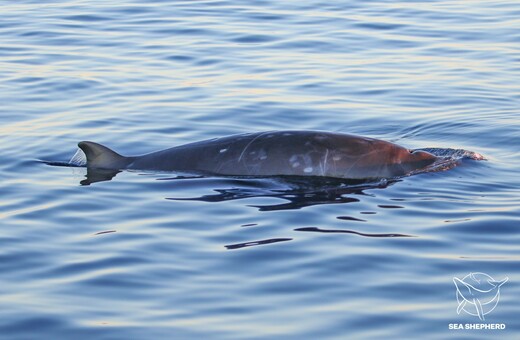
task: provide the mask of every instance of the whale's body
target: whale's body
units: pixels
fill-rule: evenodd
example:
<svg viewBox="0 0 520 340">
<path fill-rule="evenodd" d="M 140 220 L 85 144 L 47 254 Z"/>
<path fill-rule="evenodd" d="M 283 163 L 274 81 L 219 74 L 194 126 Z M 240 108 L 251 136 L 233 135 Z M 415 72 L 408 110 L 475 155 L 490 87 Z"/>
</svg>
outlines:
<svg viewBox="0 0 520 340">
<path fill-rule="evenodd" d="M 352 179 L 392 178 L 406 175 L 413 171 L 423 168 L 435 162 L 436 157 L 428 152 L 410 150 L 393 143 L 371 138 L 347 134 L 316 131 L 273 131 L 267 132 L 235 135 L 187 144 L 140 156 L 125 157 L 99 144 L 85 141 L 78 144 L 87 157 L 87 167 L 101 169 L 126 169 L 191 172 L 230 176 L 321 176 Z"/>
</svg>

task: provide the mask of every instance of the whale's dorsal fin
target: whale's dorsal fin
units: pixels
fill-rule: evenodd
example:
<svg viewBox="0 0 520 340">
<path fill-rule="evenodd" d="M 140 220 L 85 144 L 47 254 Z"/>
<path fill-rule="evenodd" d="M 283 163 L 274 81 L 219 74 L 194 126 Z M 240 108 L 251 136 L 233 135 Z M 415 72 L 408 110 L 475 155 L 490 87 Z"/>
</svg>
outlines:
<svg viewBox="0 0 520 340">
<path fill-rule="evenodd" d="M 91 168 L 114 169 L 121 169 L 126 167 L 132 160 L 133 158 L 125 157 L 102 145 L 92 142 L 87 141 L 83 141 L 78 143 L 78 147 L 85 153 L 87 160 L 87 167 Z"/>
</svg>

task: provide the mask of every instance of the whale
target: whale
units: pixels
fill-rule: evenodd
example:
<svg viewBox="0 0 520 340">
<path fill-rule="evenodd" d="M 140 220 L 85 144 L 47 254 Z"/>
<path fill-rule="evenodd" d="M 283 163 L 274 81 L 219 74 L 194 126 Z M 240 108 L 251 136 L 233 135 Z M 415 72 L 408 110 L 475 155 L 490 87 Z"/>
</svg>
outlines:
<svg viewBox="0 0 520 340">
<path fill-rule="evenodd" d="M 185 144 L 138 156 L 124 156 L 103 145 L 89 141 L 81 141 L 78 146 L 86 156 L 86 165 L 87 169 L 110 170 L 143 170 L 193 173 L 206 175 L 233 176 L 314 176 L 359 180 L 390 178 L 405 176 L 430 165 L 436 161 L 437 157 L 426 151 L 409 149 L 387 141 L 350 134 L 320 131 L 288 131 L 272 131 L 240 134 Z"/>
<path fill-rule="evenodd" d="M 482 273 L 471 273 L 461 280 L 454 276 L 453 281 L 456 287 L 457 293 L 461 298 L 457 309 L 458 315 L 465 308 L 467 304 L 474 305 L 476 313 L 480 320 L 485 320 L 484 316 L 488 313 L 492 311 L 498 302 L 500 294 L 500 287 L 509 280 L 507 277 L 499 281 L 492 279 L 489 275 Z M 494 304 L 486 312 L 484 309 L 484 305 Z"/>
</svg>

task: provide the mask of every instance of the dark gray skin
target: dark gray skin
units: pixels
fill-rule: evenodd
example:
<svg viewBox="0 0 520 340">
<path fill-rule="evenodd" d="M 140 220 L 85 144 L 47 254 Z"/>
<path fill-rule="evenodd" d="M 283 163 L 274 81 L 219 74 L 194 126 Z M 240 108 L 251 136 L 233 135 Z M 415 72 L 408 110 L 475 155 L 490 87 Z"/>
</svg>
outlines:
<svg viewBox="0 0 520 340">
<path fill-rule="evenodd" d="M 91 142 L 80 142 L 79 146 L 87 156 L 87 167 L 105 169 L 127 169 L 192 172 L 231 176 L 321 176 L 351 179 L 393 178 L 403 176 L 432 164 L 437 158 L 426 151 L 413 151 L 392 143 L 376 139 L 346 134 L 315 131 L 272 131 L 267 132 L 236 135 L 187 144 L 136 157 L 124 157 L 101 145 Z"/>
</svg>

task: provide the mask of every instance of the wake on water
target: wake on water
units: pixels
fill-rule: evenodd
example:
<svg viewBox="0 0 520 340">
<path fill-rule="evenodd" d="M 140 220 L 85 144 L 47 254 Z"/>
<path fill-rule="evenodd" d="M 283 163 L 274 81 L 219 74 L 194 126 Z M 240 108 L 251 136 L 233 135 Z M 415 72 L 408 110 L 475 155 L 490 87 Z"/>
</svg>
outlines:
<svg viewBox="0 0 520 340">
<path fill-rule="evenodd" d="M 87 159 L 85 154 L 82 150 L 78 148 L 76 152 L 73 156 L 69 161 L 68 163 L 73 166 L 75 166 L 82 167 L 87 165 Z"/>
<path fill-rule="evenodd" d="M 420 148 L 419 150 L 428 152 L 434 155 L 439 158 L 435 162 L 428 166 L 424 168 L 413 171 L 407 175 L 413 175 L 422 173 L 442 171 L 448 170 L 458 165 L 461 161 L 465 159 L 478 160 L 486 160 L 484 156 L 478 153 L 462 149 L 440 148 Z"/>
</svg>

